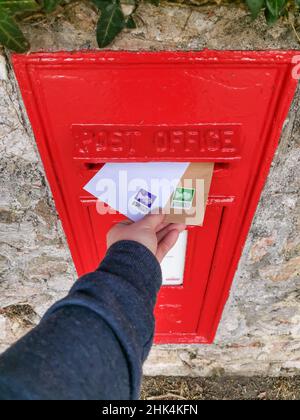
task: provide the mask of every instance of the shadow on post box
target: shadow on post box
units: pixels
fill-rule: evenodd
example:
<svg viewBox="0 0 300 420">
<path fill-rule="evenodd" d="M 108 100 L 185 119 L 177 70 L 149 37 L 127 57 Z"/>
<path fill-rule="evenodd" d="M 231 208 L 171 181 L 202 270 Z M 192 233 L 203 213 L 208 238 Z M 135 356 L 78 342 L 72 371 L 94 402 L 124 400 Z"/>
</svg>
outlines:
<svg viewBox="0 0 300 420">
<path fill-rule="evenodd" d="M 111 226 L 122 219 L 121 215 L 99 215 L 96 210 L 96 200 L 82 188 L 105 162 L 142 162 L 147 161 L 214 162 L 214 172 L 203 227 L 190 227 L 177 252 L 179 277 L 184 277 L 179 283 L 162 287 L 156 309 L 156 343 L 211 343 L 214 338 L 248 231 L 264 184 L 297 83 L 292 76 L 294 51 L 242 52 L 230 51 L 176 52 L 152 53 L 106 52 L 44 53 L 12 56 L 15 71 L 57 207 L 79 276 L 95 269 L 106 251 L 105 236 Z M 175 274 L 167 273 L 167 277 L 172 278 Z"/>
</svg>

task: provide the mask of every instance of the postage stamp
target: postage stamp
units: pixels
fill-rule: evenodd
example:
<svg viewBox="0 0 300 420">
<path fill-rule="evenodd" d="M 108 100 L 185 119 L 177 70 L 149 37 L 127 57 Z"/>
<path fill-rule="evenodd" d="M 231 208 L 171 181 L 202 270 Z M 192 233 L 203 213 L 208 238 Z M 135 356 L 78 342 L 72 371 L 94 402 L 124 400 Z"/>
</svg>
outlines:
<svg viewBox="0 0 300 420">
<path fill-rule="evenodd" d="M 174 208 L 179 209 L 183 209 L 187 210 L 191 209 L 195 193 L 195 189 L 191 188 L 176 188 L 176 189 L 173 196 L 172 201 L 171 207 Z"/>
<path fill-rule="evenodd" d="M 153 194 L 149 192 L 142 188 L 137 192 L 133 200 L 133 205 L 141 212 L 147 214 L 151 209 L 157 197 Z"/>
</svg>

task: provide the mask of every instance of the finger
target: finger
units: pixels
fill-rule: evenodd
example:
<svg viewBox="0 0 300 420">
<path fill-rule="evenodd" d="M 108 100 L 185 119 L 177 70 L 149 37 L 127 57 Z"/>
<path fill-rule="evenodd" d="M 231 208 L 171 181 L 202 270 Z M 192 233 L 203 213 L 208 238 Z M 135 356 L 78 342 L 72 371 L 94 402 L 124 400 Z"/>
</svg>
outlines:
<svg viewBox="0 0 300 420">
<path fill-rule="evenodd" d="M 184 231 L 186 229 L 186 225 L 184 224 L 168 224 L 167 226 L 157 233 L 158 242 L 160 242 L 166 235 L 166 234 L 172 230 L 176 230 L 180 233 Z"/>
<path fill-rule="evenodd" d="M 156 234 L 158 243 L 160 243 L 163 238 L 171 231 L 174 230 L 173 225 L 171 224 L 166 225 L 163 229 L 162 229 L 158 232 Z"/>
<path fill-rule="evenodd" d="M 143 227 L 147 227 L 151 229 L 156 230 L 159 225 L 164 222 L 165 216 L 166 215 L 160 214 L 148 214 L 148 215 L 138 222 L 136 223 L 140 226 Z"/>
<path fill-rule="evenodd" d="M 156 233 L 157 233 L 163 229 L 171 223 L 164 222 L 160 224 L 159 224 L 156 229 Z"/>
<path fill-rule="evenodd" d="M 179 234 L 178 230 L 173 230 L 169 232 L 168 233 L 160 243 L 159 243 L 157 251 L 156 256 L 159 262 L 161 263 L 164 258 L 177 242 L 179 235 Z"/>
<path fill-rule="evenodd" d="M 179 233 L 183 232 L 187 228 L 186 224 L 180 223 L 174 223 L 173 225 L 173 229 L 178 231 Z"/>
</svg>

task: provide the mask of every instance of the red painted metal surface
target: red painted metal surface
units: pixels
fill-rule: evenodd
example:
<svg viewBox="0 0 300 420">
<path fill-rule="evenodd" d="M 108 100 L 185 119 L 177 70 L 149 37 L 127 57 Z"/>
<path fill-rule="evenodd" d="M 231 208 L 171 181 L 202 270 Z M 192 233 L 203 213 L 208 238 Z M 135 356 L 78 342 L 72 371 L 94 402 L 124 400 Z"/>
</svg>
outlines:
<svg viewBox="0 0 300 420">
<path fill-rule="evenodd" d="M 83 191 L 82 187 L 105 162 L 128 161 L 212 161 L 216 163 L 204 226 L 189 229 L 184 281 L 183 287 L 162 287 L 156 310 L 157 326 L 156 343 L 212 343 L 250 225 L 264 184 L 297 83 L 292 77 L 292 59 L 297 52 L 270 51 L 266 52 L 227 52 L 205 51 L 200 52 L 129 53 L 125 52 L 45 53 L 13 56 L 14 67 L 56 204 L 79 275 L 95 269 L 105 252 L 105 235 L 111 225 L 121 219 L 121 215 L 100 216 L 96 211 L 94 198 Z"/>
</svg>

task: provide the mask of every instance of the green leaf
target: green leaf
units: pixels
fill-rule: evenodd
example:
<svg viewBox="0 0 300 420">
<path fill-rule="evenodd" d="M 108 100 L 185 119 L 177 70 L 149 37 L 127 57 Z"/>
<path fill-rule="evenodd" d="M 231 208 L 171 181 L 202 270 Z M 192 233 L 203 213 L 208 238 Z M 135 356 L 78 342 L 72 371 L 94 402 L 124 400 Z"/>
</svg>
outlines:
<svg viewBox="0 0 300 420">
<path fill-rule="evenodd" d="M 115 0 L 111 1 L 107 0 L 92 0 L 92 1 L 101 11 L 103 10 L 113 2 L 114 4 Z"/>
<path fill-rule="evenodd" d="M 97 27 L 97 41 L 100 48 L 108 46 L 115 38 L 126 26 L 126 21 L 119 0 L 105 1 L 93 0 L 95 4 L 99 7 L 101 11 L 101 15 Z"/>
<path fill-rule="evenodd" d="M 274 16 L 269 10 L 270 9 L 266 9 L 265 12 L 265 16 L 267 23 L 267 24 L 271 26 L 272 25 L 277 22 L 279 18 L 278 16 Z"/>
<path fill-rule="evenodd" d="M 246 2 L 251 12 L 251 14 L 254 19 L 257 18 L 257 17 L 262 9 L 265 5 L 265 0 L 246 0 Z"/>
<path fill-rule="evenodd" d="M 274 16 L 274 18 L 278 18 L 280 17 L 285 6 L 287 2 L 287 0 L 266 0 L 266 2 L 267 8 L 270 13 L 270 14 Z"/>
<path fill-rule="evenodd" d="M 35 11 L 41 8 L 37 1 L 33 0 L 0 0 L 0 9 L 8 11 L 12 14 L 20 13 L 30 11 Z"/>
<path fill-rule="evenodd" d="M 43 4 L 43 9 L 48 13 L 49 13 L 53 12 L 56 8 L 62 1 L 63 0 L 43 0 L 44 6 Z"/>
<path fill-rule="evenodd" d="M 15 51 L 20 53 L 25 52 L 29 49 L 29 43 L 25 38 L 23 34 L 17 25 L 13 17 L 9 15 L 6 9 L 0 9 L 0 43 L 5 46 L 11 50 Z"/>
</svg>

